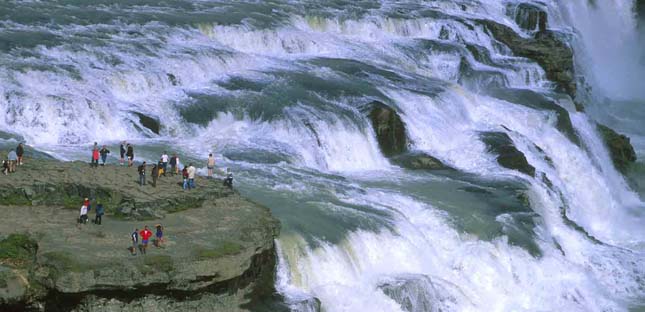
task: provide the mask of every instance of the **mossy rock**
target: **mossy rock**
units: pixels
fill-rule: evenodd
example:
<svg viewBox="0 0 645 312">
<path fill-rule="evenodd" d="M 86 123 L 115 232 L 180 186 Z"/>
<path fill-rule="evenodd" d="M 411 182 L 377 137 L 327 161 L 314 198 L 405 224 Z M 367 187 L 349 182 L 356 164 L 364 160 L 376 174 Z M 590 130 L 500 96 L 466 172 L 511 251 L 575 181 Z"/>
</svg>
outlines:
<svg viewBox="0 0 645 312">
<path fill-rule="evenodd" d="M 15 233 L 10 235 L 0 242 L 0 262 L 15 266 L 21 266 L 34 261 L 38 246 L 37 242 L 25 234 L 17 234 Z"/>
<path fill-rule="evenodd" d="M 75 256 L 68 252 L 60 251 L 54 251 L 43 254 L 39 262 L 44 267 L 48 267 L 59 273 L 70 272 L 83 272 L 88 269 L 87 265 L 77 262 Z"/>
<path fill-rule="evenodd" d="M 636 154 L 633 147 L 630 142 L 630 139 L 626 136 L 616 132 L 610 128 L 600 124 L 597 124 L 597 128 L 609 150 L 613 162 L 616 168 L 622 172 L 625 172 L 631 164 L 637 160 Z"/>
<path fill-rule="evenodd" d="M 144 264 L 149 267 L 153 269 L 153 270 L 158 269 L 164 272 L 169 272 L 173 271 L 174 267 L 174 262 L 171 256 L 165 255 L 144 255 Z"/>
<path fill-rule="evenodd" d="M 227 241 L 223 241 L 225 242 L 218 243 L 216 248 L 201 248 L 196 251 L 198 260 L 205 260 L 218 258 L 229 255 L 233 255 L 237 254 L 242 251 L 243 247 L 242 245 L 233 242 Z"/>
</svg>

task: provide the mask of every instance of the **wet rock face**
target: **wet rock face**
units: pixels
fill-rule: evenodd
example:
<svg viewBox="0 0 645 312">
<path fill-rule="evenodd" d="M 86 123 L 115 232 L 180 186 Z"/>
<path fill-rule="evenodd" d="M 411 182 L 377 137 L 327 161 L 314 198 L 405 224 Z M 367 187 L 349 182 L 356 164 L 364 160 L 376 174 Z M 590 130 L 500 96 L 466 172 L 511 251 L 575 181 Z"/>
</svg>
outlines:
<svg viewBox="0 0 645 312">
<path fill-rule="evenodd" d="M 630 142 L 629 137 L 618 133 L 611 129 L 601 124 L 597 124 L 597 128 L 609 150 L 613 162 L 616 168 L 622 172 L 626 171 L 630 164 L 635 162 L 637 158 L 633 147 Z"/>
<path fill-rule="evenodd" d="M 383 154 L 388 157 L 403 153 L 407 150 L 407 140 L 405 126 L 397 112 L 381 103 L 375 103 L 373 108 L 369 114 L 369 117 L 376 135 L 379 146 Z"/>
<path fill-rule="evenodd" d="M 161 126 L 160 121 L 154 118 L 138 112 L 134 112 L 134 114 L 138 117 L 141 124 L 143 126 L 151 131 L 156 134 L 160 133 Z"/>
<path fill-rule="evenodd" d="M 506 133 L 498 132 L 486 132 L 481 134 L 481 139 L 488 147 L 489 151 L 497 155 L 497 162 L 503 167 L 521 172 L 533 177 L 535 176 L 535 168 L 529 164 L 524 154 L 517 149 L 510 138 Z"/>
<path fill-rule="evenodd" d="M 420 152 L 414 152 L 412 153 L 407 153 L 396 156 L 392 158 L 392 162 L 400 166 L 408 169 L 417 170 L 430 170 L 449 169 L 449 167 L 445 166 L 440 160 L 430 155 Z"/>
<path fill-rule="evenodd" d="M 560 90 L 574 97 L 577 89 L 574 79 L 574 73 L 573 52 L 570 46 L 563 41 L 557 32 L 547 30 L 539 31 L 535 34 L 534 38 L 524 38 L 515 33 L 511 28 L 493 21 L 487 20 L 479 20 L 493 36 L 496 39 L 510 48 L 514 54 L 534 60 L 545 70 L 547 78 L 557 84 Z"/>
<path fill-rule="evenodd" d="M 517 24 L 522 28 L 528 31 L 545 31 L 547 27 L 548 20 L 548 16 L 546 12 L 540 8 L 534 5 L 526 3 L 521 3 L 515 7 L 514 11 L 515 15 L 514 17 Z"/>
</svg>

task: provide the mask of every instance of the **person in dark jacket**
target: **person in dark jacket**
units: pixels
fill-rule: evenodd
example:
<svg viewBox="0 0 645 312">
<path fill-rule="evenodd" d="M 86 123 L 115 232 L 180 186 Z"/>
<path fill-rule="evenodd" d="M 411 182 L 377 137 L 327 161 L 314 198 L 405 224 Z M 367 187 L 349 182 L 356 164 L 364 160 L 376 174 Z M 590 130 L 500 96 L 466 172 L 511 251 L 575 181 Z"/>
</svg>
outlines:
<svg viewBox="0 0 645 312">
<path fill-rule="evenodd" d="M 2 172 L 5 176 L 6 175 L 9 173 L 9 160 L 3 160 L 2 163 Z"/>
<path fill-rule="evenodd" d="M 152 179 L 152 186 L 155 187 L 156 187 L 156 182 L 159 175 L 159 166 L 156 164 L 154 164 L 151 171 Z"/>
<path fill-rule="evenodd" d="M 19 143 L 19 144 L 16 149 L 16 150 L 18 165 L 23 165 L 23 164 L 24 147 L 22 143 Z"/>
<path fill-rule="evenodd" d="M 171 157 L 169 162 L 171 167 L 171 171 L 172 175 L 176 175 L 177 167 L 177 161 L 178 159 L 176 154 L 172 154 L 174 155 Z"/>
<path fill-rule="evenodd" d="M 101 166 L 104 166 L 106 163 L 107 154 L 111 153 L 110 152 L 106 147 L 107 146 L 103 145 L 99 152 L 102 162 Z"/>
<path fill-rule="evenodd" d="M 137 253 L 139 237 L 139 232 L 138 228 L 135 228 L 134 232 L 131 233 L 131 239 L 132 243 L 131 252 L 132 255 L 136 255 Z"/>
<path fill-rule="evenodd" d="M 127 150 L 126 155 L 128 158 L 128 167 L 131 167 L 133 164 L 134 158 L 134 154 L 133 147 L 131 144 L 127 144 Z"/>
<path fill-rule="evenodd" d="M 140 186 L 142 186 L 146 184 L 146 162 L 144 161 L 138 168 L 139 178 Z"/>
<path fill-rule="evenodd" d="M 124 165 L 125 155 L 127 151 L 126 150 L 126 141 L 123 141 L 120 146 L 120 165 Z"/>
<path fill-rule="evenodd" d="M 104 208 L 102 204 L 102 203 L 99 202 L 97 205 L 96 210 L 96 214 L 95 218 L 94 223 L 98 225 L 101 225 L 102 219 L 103 214 L 104 216 Z"/>
</svg>

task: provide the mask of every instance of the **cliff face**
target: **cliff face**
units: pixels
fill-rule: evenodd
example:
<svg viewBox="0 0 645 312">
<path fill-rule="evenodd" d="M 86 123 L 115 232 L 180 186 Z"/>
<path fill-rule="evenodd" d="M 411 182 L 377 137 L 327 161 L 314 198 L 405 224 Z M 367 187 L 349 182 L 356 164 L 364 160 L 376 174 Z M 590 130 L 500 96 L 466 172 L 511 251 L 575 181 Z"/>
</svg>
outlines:
<svg viewBox="0 0 645 312">
<path fill-rule="evenodd" d="M 220 180 L 196 179 L 197 189 L 183 192 L 179 184 L 180 176 L 160 177 L 155 188 L 150 185 L 138 187 L 136 169 L 112 166 L 90 169 L 88 164 L 79 162 L 63 163 L 50 160 L 28 160 L 15 174 L 0 177 L 0 210 L 3 216 L 0 220 L 0 245 L 4 247 L 0 253 L 0 311 L 40 310 L 53 311 L 130 311 L 144 308 L 156 311 L 181 311 L 244 310 L 254 303 L 272 296 L 275 260 L 274 240 L 279 230 L 279 222 L 271 216 L 268 209 L 243 199 L 235 192 L 223 187 Z M 146 254 L 130 255 L 130 233 L 147 225 L 154 231 L 154 224 L 164 225 L 166 242 L 160 248 L 150 244 Z M 83 197 L 93 200 L 89 218 L 94 218 L 96 203 L 102 202 L 107 212 L 101 225 L 76 223 Z"/>
</svg>

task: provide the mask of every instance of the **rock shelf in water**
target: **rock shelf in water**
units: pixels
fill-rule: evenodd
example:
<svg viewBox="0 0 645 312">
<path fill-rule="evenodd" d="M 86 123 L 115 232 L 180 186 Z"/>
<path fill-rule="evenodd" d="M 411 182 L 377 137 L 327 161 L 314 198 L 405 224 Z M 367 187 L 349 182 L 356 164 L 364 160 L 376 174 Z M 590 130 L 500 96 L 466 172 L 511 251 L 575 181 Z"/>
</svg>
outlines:
<svg viewBox="0 0 645 312">
<path fill-rule="evenodd" d="M 274 240 L 279 230 L 279 224 L 268 209 L 246 200 L 236 192 L 223 187 L 220 180 L 197 177 L 195 191 L 182 191 L 179 176 L 160 177 L 155 188 L 150 185 L 139 187 L 136 167 L 107 166 L 91 169 L 87 163 L 29 159 L 15 174 L 0 177 L 0 306 L 1 311 L 45 310 L 50 311 L 129 311 L 140 309 L 155 311 L 231 311 L 244 310 L 256 302 L 273 295 L 275 257 Z M 130 232 L 147 224 L 153 231 L 156 223 L 164 224 L 166 241 L 164 248 L 149 246 L 147 254 L 132 256 L 127 248 L 131 246 Z M 76 223 L 83 197 L 92 198 L 91 220 L 98 200 L 104 204 L 106 211 L 102 225 Z"/>
</svg>

